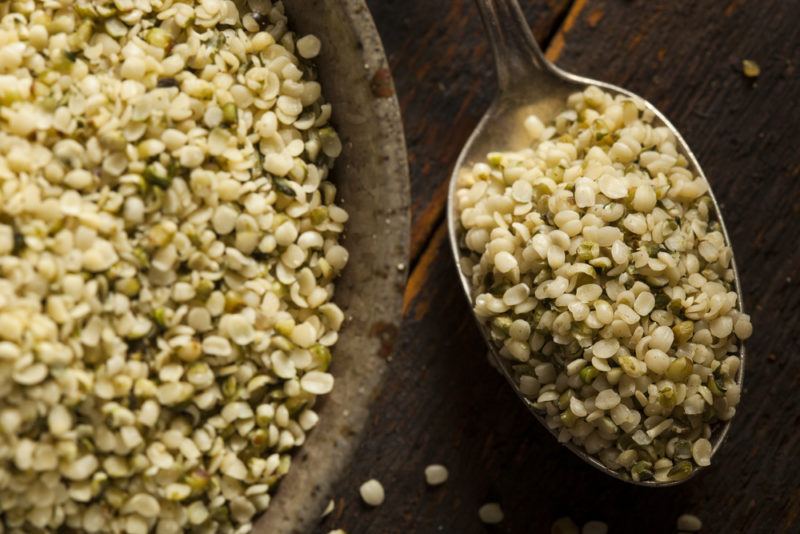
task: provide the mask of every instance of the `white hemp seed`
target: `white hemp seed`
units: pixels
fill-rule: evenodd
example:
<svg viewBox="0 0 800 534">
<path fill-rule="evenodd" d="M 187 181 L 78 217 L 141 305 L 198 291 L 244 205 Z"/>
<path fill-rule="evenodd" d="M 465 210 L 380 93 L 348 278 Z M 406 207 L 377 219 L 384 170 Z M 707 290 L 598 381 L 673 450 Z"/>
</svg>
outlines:
<svg viewBox="0 0 800 534">
<path fill-rule="evenodd" d="M 492 502 L 482 505 L 477 512 L 482 523 L 489 524 L 498 524 L 502 522 L 504 518 L 504 514 L 499 504 Z"/>
<path fill-rule="evenodd" d="M 690 514 L 683 514 L 678 517 L 676 526 L 679 531 L 690 532 L 699 532 L 702 528 L 702 522 L 697 516 Z"/>
<path fill-rule="evenodd" d="M 0 503 L 18 531 L 75 529 L 88 532 L 178 532 L 211 524 L 221 532 L 249 533 L 256 515 L 268 508 L 271 490 L 291 467 L 291 453 L 318 423 L 313 397 L 330 392 L 335 380 L 326 370 L 345 314 L 331 302 L 336 278 L 347 262 L 348 251 L 338 243 L 349 214 L 334 204 L 336 190 L 328 180 L 331 161 L 344 147 L 329 123 L 332 107 L 322 100 L 322 85 L 306 76 L 306 60 L 318 56 L 322 44 L 315 36 L 294 37 L 281 1 L 272 2 L 267 13 L 249 13 L 247 7 L 227 0 L 203 0 L 193 3 L 115 0 L 112 15 L 97 2 L 32 0 L 2 4 L 0 63 L 8 74 L 0 79 L 8 167 L 4 191 L 11 195 L 7 216 L 0 225 L 0 253 L 14 274 L 0 283 L 0 364 L 9 369 L 0 379 L 0 431 L 15 443 L 10 457 L 0 461 Z M 53 91 L 33 90 L 33 78 Z"/>
<path fill-rule="evenodd" d="M 299 54 L 306 59 L 312 59 L 319 55 L 321 48 L 320 40 L 315 36 L 311 35 L 307 35 L 297 40 L 296 44 Z"/>
<path fill-rule="evenodd" d="M 426 483 L 431 486 L 435 486 L 443 484 L 448 480 L 448 471 L 445 466 L 438 464 L 433 464 L 426 467 L 424 471 Z"/>
<path fill-rule="evenodd" d="M 361 485 L 359 489 L 360 496 L 364 502 L 370 506 L 375 507 L 380 506 L 385 501 L 385 494 L 384 489 L 380 482 L 374 479 L 370 479 Z"/>
</svg>

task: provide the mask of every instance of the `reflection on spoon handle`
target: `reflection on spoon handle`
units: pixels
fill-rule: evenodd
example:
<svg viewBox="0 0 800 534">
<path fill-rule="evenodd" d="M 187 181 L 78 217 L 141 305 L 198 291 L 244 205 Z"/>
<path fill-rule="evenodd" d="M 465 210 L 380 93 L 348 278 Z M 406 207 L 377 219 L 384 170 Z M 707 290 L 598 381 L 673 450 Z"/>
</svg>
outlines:
<svg viewBox="0 0 800 534">
<path fill-rule="evenodd" d="M 544 78 L 544 72 L 549 69 L 549 63 L 545 58 L 530 29 L 517 0 L 476 0 L 493 50 L 499 86 L 501 93 L 524 78 L 526 82 L 540 74 Z"/>
</svg>

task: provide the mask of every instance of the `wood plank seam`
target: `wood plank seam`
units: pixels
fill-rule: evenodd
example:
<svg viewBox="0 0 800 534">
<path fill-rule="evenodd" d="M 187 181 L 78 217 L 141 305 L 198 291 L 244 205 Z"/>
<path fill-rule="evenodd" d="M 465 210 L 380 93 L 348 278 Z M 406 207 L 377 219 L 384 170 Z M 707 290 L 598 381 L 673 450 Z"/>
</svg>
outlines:
<svg viewBox="0 0 800 534">
<path fill-rule="evenodd" d="M 556 61 L 562 52 L 565 42 L 565 35 L 571 30 L 578 18 L 585 8 L 587 4 L 587 0 L 574 0 L 563 22 L 548 45 L 545 54 L 550 61 Z"/>
</svg>

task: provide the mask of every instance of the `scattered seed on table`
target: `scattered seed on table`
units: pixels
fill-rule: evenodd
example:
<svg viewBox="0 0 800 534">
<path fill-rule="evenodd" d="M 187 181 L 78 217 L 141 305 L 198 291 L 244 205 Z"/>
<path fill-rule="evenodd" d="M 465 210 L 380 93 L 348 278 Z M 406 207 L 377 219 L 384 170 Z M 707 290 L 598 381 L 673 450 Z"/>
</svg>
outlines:
<svg viewBox="0 0 800 534">
<path fill-rule="evenodd" d="M 379 506 L 384 502 L 385 496 L 384 489 L 380 482 L 374 479 L 371 479 L 362 484 L 359 490 L 361 497 L 366 504 L 375 507 Z"/>
<path fill-rule="evenodd" d="M 742 62 L 742 69 L 745 76 L 749 78 L 755 78 L 760 75 L 761 71 L 759 64 L 752 60 L 744 59 Z"/>
<path fill-rule="evenodd" d="M 608 525 L 603 522 L 594 520 L 588 522 L 584 524 L 580 534 L 608 534 Z"/>
<path fill-rule="evenodd" d="M 332 498 L 328 503 L 321 516 L 321 518 L 323 518 L 327 516 L 334 510 L 335 506 L 334 500 Z"/>
<path fill-rule="evenodd" d="M 445 466 L 438 464 L 433 464 L 426 467 L 424 472 L 427 484 L 431 486 L 435 486 L 443 484 L 448 478 L 448 471 Z"/>
<path fill-rule="evenodd" d="M 556 520 L 551 527 L 551 534 L 579 534 L 580 531 L 578 525 L 569 517 L 563 517 Z"/>
<path fill-rule="evenodd" d="M 679 516 L 677 520 L 677 529 L 681 531 L 690 532 L 699 532 L 702 528 L 702 521 L 697 516 L 690 514 L 684 514 Z"/>
<path fill-rule="evenodd" d="M 503 511 L 498 503 L 491 502 L 493 503 L 487 503 L 480 507 L 478 513 L 481 521 L 486 524 L 497 524 L 503 521 L 504 517 Z"/>
</svg>

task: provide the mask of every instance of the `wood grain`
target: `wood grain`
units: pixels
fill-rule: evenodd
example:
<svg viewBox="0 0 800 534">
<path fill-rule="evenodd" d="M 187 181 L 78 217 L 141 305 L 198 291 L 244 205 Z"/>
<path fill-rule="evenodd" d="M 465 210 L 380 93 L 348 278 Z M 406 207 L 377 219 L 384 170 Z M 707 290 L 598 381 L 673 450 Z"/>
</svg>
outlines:
<svg viewBox="0 0 800 534">
<path fill-rule="evenodd" d="M 547 533 L 554 519 L 568 514 L 580 524 L 594 518 L 608 522 L 612 533 L 674 533 L 676 516 L 688 512 L 702 517 L 706 532 L 787 533 L 800 532 L 800 340 L 800 245 L 800 71 L 800 1 L 577 0 L 559 32 L 538 30 L 556 36 L 548 53 L 564 68 L 625 86 L 655 103 L 679 128 L 695 151 L 720 201 L 736 251 L 748 310 L 754 316 L 755 334 L 749 343 L 745 396 L 728 441 L 710 469 L 680 487 L 652 490 L 629 486 L 594 471 L 563 449 L 529 416 L 485 358 L 485 350 L 460 290 L 440 218 L 439 196 L 460 146 L 481 114 L 493 87 L 476 62 L 487 55 L 471 6 L 456 1 L 447 9 L 420 2 L 375 1 L 370 3 L 389 50 L 404 112 L 412 164 L 417 249 L 422 250 L 406 294 L 406 320 L 383 393 L 376 397 L 365 442 L 338 488 L 335 511 L 319 526 L 319 533 L 342 527 L 349 533 L 470 533 L 474 532 Z M 358 485 L 375 476 L 386 488 L 386 504 L 370 510 L 358 499 Z M 486 501 L 499 501 L 507 519 L 490 529 L 480 524 L 476 510 Z M 429 463 L 445 463 L 451 478 L 442 488 L 426 488 L 422 471 Z M 756 59 L 763 72 L 756 81 L 742 76 L 741 59 Z M 529 0 L 525 7 L 531 15 L 545 3 Z M 438 92 L 430 78 L 441 76 L 448 84 Z"/>
</svg>

